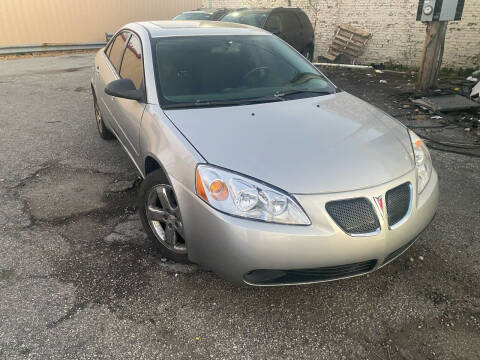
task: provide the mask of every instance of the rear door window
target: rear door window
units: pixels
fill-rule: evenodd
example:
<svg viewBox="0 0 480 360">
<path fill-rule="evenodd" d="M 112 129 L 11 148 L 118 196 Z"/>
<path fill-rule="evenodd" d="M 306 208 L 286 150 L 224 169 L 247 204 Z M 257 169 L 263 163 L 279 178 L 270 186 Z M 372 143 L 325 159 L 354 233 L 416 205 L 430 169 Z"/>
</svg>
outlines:
<svg viewBox="0 0 480 360">
<path fill-rule="evenodd" d="M 120 66 L 123 54 L 123 50 L 125 46 L 126 41 L 128 40 L 129 34 L 130 33 L 124 32 L 123 32 L 116 36 L 116 37 L 111 47 L 109 58 L 112 64 L 117 71 L 119 74 Z"/>
<path fill-rule="evenodd" d="M 265 25 L 265 30 L 272 32 L 276 32 L 281 33 L 283 32 L 281 16 L 277 13 L 274 13 L 269 16 L 267 21 Z"/>
<path fill-rule="evenodd" d="M 132 34 L 132 35 L 125 50 L 120 71 L 120 78 L 128 78 L 132 80 L 138 90 L 142 89 L 143 83 L 143 67 L 142 50 L 141 43 L 137 36 Z"/>
<path fill-rule="evenodd" d="M 248 11 L 231 12 L 221 19 L 222 22 L 228 22 L 244 24 L 262 28 L 265 23 L 268 14 L 264 11 L 254 11 L 246 10 Z"/>
</svg>

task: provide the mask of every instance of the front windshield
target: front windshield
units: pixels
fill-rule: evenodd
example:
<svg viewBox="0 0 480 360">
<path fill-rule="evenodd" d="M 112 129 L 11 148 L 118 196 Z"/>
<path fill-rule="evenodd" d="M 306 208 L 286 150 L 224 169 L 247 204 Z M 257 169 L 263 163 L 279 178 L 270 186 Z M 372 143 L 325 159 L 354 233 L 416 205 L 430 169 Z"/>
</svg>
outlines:
<svg viewBox="0 0 480 360">
<path fill-rule="evenodd" d="M 173 20 L 207 20 L 210 18 L 211 14 L 204 12 L 191 12 L 189 13 L 183 13 L 181 14 L 176 16 Z"/>
<path fill-rule="evenodd" d="M 243 11 L 241 12 L 233 12 L 228 14 L 222 18 L 221 22 L 228 22 L 244 24 L 253 26 L 258 27 L 263 27 L 264 24 L 269 13 L 264 12 L 252 11 Z"/>
<path fill-rule="evenodd" d="M 310 63 L 306 59 L 276 37 L 271 35 L 219 35 L 214 36 L 163 37 L 154 39 L 154 52 L 159 98 L 161 104 L 192 103 L 217 101 L 227 101 L 273 97 L 282 93 L 293 92 L 304 93 L 303 96 L 321 95 L 335 93 L 335 87 Z"/>
</svg>

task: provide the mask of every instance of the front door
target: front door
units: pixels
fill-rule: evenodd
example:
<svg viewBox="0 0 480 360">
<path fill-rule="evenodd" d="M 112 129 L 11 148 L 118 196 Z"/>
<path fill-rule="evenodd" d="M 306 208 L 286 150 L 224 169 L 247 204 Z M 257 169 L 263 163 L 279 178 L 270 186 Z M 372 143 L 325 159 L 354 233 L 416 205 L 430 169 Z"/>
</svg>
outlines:
<svg viewBox="0 0 480 360">
<path fill-rule="evenodd" d="M 137 165 L 141 165 L 140 161 L 139 133 L 141 120 L 146 104 L 146 98 L 140 101 L 118 98 L 114 98 L 114 114 L 120 133 L 118 134 L 122 139 L 123 144 Z M 146 95 L 145 88 L 143 64 L 142 51 L 142 45 L 138 37 L 134 34 L 132 34 L 126 46 L 120 68 L 119 77 L 131 79 L 138 91 L 142 89 Z"/>
</svg>

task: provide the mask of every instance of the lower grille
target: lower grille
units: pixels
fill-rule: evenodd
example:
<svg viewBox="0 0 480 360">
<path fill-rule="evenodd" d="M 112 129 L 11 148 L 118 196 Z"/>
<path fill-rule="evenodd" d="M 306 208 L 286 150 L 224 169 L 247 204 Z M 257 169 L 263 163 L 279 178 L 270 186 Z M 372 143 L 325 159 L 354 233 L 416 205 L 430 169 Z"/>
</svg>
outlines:
<svg viewBox="0 0 480 360">
<path fill-rule="evenodd" d="M 352 199 L 328 202 L 326 205 L 326 210 L 332 218 L 342 230 L 351 235 L 372 233 L 377 231 L 380 227 L 379 222 L 374 210 L 371 202 L 365 198 L 357 198 Z"/>
<path fill-rule="evenodd" d="M 362 262 L 344 265 L 309 269 L 285 270 L 267 270 L 263 269 L 250 271 L 244 277 L 245 281 L 254 285 L 269 285 L 292 284 L 305 283 L 332 280 L 348 277 L 365 273 L 371 271 L 375 266 L 378 260 L 370 260 Z"/>
<path fill-rule="evenodd" d="M 416 238 L 412 240 L 394 251 L 387 256 L 384 260 L 382 264 L 382 265 L 385 264 L 390 261 L 402 254 L 405 251 L 416 241 Z"/>
<path fill-rule="evenodd" d="M 386 203 L 388 218 L 388 222 L 390 227 L 396 224 L 402 220 L 406 216 L 408 211 L 410 207 L 411 197 L 411 190 L 410 183 L 405 183 L 390 190 L 386 194 Z"/>
</svg>

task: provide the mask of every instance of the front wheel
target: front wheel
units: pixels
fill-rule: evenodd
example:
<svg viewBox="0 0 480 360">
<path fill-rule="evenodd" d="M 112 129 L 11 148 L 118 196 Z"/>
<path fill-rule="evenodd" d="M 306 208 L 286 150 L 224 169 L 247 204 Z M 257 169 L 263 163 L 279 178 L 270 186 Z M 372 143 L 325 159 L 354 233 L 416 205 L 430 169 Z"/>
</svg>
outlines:
<svg viewBox="0 0 480 360">
<path fill-rule="evenodd" d="M 189 263 L 188 259 L 186 243 L 184 239 L 184 233 L 179 204 L 178 204 L 174 190 L 162 170 L 156 170 L 149 174 L 142 183 L 139 190 L 138 209 L 144 228 L 150 239 L 158 249 L 163 256 L 176 262 Z"/>
</svg>

